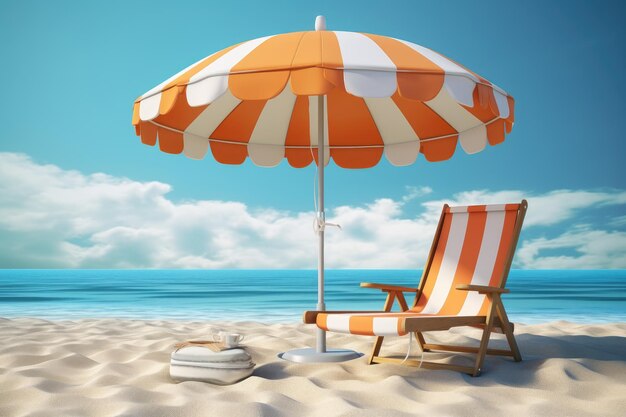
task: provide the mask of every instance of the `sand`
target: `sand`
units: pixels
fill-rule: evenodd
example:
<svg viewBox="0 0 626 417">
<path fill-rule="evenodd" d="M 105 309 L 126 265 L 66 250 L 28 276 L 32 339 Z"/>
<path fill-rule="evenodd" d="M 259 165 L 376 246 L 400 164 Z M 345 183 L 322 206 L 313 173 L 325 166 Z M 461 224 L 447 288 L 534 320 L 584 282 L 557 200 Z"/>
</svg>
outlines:
<svg viewBox="0 0 626 417">
<path fill-rule="evenodd" d="M 30 318 L 0 319 L 0 417 L 107 416 L 219 416 L 446 416 L 626 416 L 626 323 L 584 325 L 562 322 L 515 327 L 524 361 L 519 363 L 500 357 L 487 357 L 482 376 L 475 378 L 455 372 L 407 368 L 389 364 L 367 366 L 365 357 L 342 364 L 301 365 L 283 361 L 275 356 L 282 351 L 314 344 L 314 332 L 311 327 L 297 324 L 228 323 L 89 319 L 70 321 L 52 321 Z M 175 342 L 192 338 L 203 338 L 216 329 L 232 329 L 247 334 L 246 343 L 257 365 L 253 376 L 232 386 L 217 386 L 199 382 L 173 383 L 168 374 L 169 355 Z M 369 352 L 373 338 L 331 334 L 328 345 Z M 447 343 L 478 341 L 479 330 L 456 329 L 451 332 L 431 332 L 430 340 Z M 388 338 L 383 352 L 404 356 L 407 348 L 407 338 Z M 470 358 L 427 353 L 429 359 L 469 364 Z M 498 335 L 494 347 L 504 346 L 503 336 Z"/>
</svg>

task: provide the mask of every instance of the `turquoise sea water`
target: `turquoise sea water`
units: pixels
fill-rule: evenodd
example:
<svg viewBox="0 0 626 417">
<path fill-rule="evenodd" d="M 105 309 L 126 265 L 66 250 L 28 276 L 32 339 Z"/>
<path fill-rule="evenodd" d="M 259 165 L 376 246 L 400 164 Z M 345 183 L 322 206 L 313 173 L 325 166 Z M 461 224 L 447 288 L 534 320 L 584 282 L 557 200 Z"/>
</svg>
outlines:
<svg viewBox="0 0 626 417">
<path fill-rule="evenodd" d="M 26 316 L 53 319 L 102 317 L 197 320 L 204 319 L 217 319 L 298 322 L 303 311 L 315 308 L 317 293 L 317 272 L 310 270 L 0 270 L 0 317 Z M 527 323 L 561 320 L 580 322 L 626 322 L 626 270 L 553 270 L 547 271 L 513 270 L 510 275 L 507 286 L 512 292 L 504 296 L 505 304 L 512 321 Z M 416 287 L 422 272 L 418 270 L 331 270 L 326 272 L 326 301 L 328 309 L 380 309 L 384 300 L 383 294 L 376 290 L 358 288 L 361 281 L 392 283 Z"/>
</svg>

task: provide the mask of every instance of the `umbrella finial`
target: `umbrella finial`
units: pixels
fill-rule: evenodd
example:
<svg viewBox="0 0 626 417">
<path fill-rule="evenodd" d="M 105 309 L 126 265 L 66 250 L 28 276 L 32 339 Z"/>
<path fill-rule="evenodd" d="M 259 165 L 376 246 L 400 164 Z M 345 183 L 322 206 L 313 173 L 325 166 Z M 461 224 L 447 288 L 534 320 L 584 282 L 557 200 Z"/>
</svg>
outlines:
<svg viewBox="0 0 626 417">
<path fill-rule="evenodd" d="M 316 17 L 315 24 L 315 30 L 318 31 L 322 31 L 326 30 L 326 21 L 324 16 L 320 15 Z"/>
</svg>

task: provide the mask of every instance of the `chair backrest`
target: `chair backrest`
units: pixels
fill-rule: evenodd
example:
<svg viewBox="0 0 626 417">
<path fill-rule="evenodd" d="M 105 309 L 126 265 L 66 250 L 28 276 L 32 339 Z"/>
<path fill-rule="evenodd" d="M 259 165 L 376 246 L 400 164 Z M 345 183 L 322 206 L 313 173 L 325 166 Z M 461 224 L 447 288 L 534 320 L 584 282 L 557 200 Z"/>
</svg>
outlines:
<svg viewBox="0 0 626 417">
<path fill-rule="evenodd" d="M 519 204 L 485 205 L 451 207 L 444 205 L 434 241 L 420 283 L 420 292 L 412 310 L 426 314 L 445 315 L 486 315 L 490 305 L 486 296 L 473 291 L 456 290 L 457 286 L 465 284 L 503 287 L 504 288 L 528 203 L 524 200 Z"/>
</svg>

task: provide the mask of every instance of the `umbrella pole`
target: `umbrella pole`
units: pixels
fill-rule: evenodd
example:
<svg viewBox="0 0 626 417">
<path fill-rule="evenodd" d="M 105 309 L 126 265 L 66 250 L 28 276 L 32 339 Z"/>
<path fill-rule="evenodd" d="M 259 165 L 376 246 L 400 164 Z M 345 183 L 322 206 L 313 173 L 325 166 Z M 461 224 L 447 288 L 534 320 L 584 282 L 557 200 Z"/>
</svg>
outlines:
<svg viewBox="0 0 626 417">
<path fill-rule="evenodd" d="M 325 165 L 324 108 L 324 96 L 318 96 L 318 121 L 317 132 L 318 154 L 318 211 L 317 215 L 319 228 L 318 229 L 318 296 L 317 311 L 325 311 L 324 290 L 324 243 L 325 237 L 324 232 L 325 220 L 324 197 L 324 171 Z M 316 352 L 321 353 L 326 352 L 326 334 L 324 330 L 317 328 Z"/>
<path fill-rule="evenodd" d="M 324 95 L 318 96 L 318 100 L 317 113 L 318 111 L 317 130 L 318 156 L 318 204 L 316 216 L 316 227 L 318 235 L 318 294 L 317 311 L 325 311 L 324 292 L 324 236 L 325 222 L 324 199 L 324 179 L 325 157 L 325 109 Z M 278 356 L 283 359 L 294 362 L 301 363 L 316 363 L 341 362 L 351 360 L 363 355 L 352 350 L 344 349 L 327 349 L 326 344 L 326 332 L 318 327 L 317 330 L 316 347 L 296 349 L 281 353 Z"/>
</svg>

